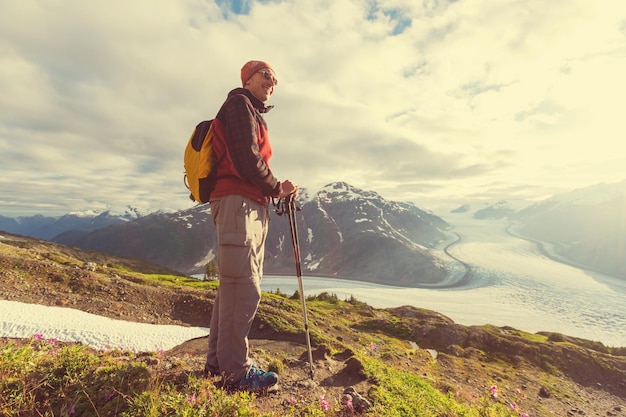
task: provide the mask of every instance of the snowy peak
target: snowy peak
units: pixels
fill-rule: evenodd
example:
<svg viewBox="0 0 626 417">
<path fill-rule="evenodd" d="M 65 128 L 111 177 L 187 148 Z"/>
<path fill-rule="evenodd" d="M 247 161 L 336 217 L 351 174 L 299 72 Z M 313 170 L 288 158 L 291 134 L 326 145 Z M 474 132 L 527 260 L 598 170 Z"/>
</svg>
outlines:
<svg viewBox="0 0 626 417">
<path fill-rule="evenodd" d="M 324 202 L 328 203 L 346 201 L 351 201 L 359 199 L 371 199 L 382 200 L 381 196 L 375 192 L 371 191 L 365 191 L 350 185 L 344 182 L 337 182 L 328 184 L 321 189 L 316 195 L 317 198 Z"/>
<path fill-rule="evenodd" d="M 451 210 L 451 213 L 465 213 L 471 210 L 471 205 L 466 203 L 460 206 L 455 209 Z"/>
<path fill-rule="evenodd" d="M 104 212 L 98 215 L 102 217 L 116 218 L 121 219 L 127 221 L 131 221 L 145 216 L 152 213 L 143 211 L 137 208 L 127 205 L 126 207 L 118 209 L 111 209 Z"/>
<path fill-rule="evenodd" d="M 624 247 L 626 247 L 626 231 L 623 226 L 626 222 L 626 181 L 614 184 L 601 184 L 554 196 L 518 212 L 513 218 L 516 222 L 519 232 L 534 239 L 553 244 L 558 248 L 559 255 L 598 271 L 621 277 L 626 277 L 626 264 L 624 260 Z"/>
<path fill-rule="evenodd" d="M 86 218 L 102 218 L 106 217 L 113 218 L 117 218 L 125 220 L 133 220 L 150 214 L 150 212 L 144 212 L 137 208 L 127 205 L 126 207 L 109 209 L 104 211 L 94 210 L 90 209 L 78 212 L 71 212 L 61 217 Z"/>
<path fill-rule="evenodd" d="M 501 200 L 485 208 L 479 210 L 475 212 L 473 217 L 477 219 L 501 219 L 511 217 L 516 211 L 510 207 L 508 202 L 504 200 Z"/>
<path fill-rule="evenodd" d="M 562 204 L 585 205 L 595 205 L 611 201 L 621 197 L 626 196 L 626 180 L 620 181 L 622 182 L 608 184 L 602 183 L 579 189 L 574 190 L 566 193 L 555 195 L 547 200 L 549 202 L 557 202 Z"/>
<path fill-rule="evenodd" d="M 344 182 L 337 182 L 328 184 L 315 194 L 312 200 L 324 204 L 335 204 L 348 203 L 356 208 L 375 207 L 379 209 L 383 209 L 387 212 L 392 211 L 411 211 L 419 215 L 426 212 L 419 209 L 412 203 L 400 202 L 387 200 L 377 193 L 373 191 L 365 190 L 352 186 Z"/>
<path fill-rule="evenodd" d="M 139 219 L 143 216 L 139 210 L 128 205 L 125 209 L 114 211 L 109 210 L 102 212 L 94 210 L 88 210 L 80 212 L 74 212 L 58 217 L 52 217 L 44 216 L 40 214 L 32 216 L 19 217 L 12 222 L 0 222 L 0 224 L 7 223 L 3 227 L 7 232 L 45 239 L 51 239 L 60 234 L 69 231 L 91 231 L 109 226 L 113 224 L 123 223 Z"/>
<path fill-rule="evenodd" d="M 608 184 L 602 183 L 560 194 L 557 194 L 547 199 L 532 205 L 518 212 L 515 217 L 518 220 L 522 220 L 529 219 L 536 216 L 543 216 L 550 212 L 557 213 L 586 210 L 594 211 L 595 207 L 619 204 L 619 199 L 626 199 L 626 179 L 620 182 Z"/>
</svg>

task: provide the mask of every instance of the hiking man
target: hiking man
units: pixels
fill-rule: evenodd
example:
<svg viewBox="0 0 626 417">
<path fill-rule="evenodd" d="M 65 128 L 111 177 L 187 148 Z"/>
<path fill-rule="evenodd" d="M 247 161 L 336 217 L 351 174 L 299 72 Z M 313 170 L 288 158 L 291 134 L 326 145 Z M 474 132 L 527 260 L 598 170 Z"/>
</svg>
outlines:
<svg viewBox="0 0 626 417">
<path fill-rule="evenodd" d="M 218 248 L 217 258 L 220 283 L 211 316 L 208 354 L 204 372 L 206 376 L 222 374 L 224 387 L 254 391 L 268 388 L 276 384 L 278 380 L 276 373 L 263 371 L 254 365 L 248 355 L 248 335 L 261 298 L 260 282 L 262 278 L 265 246 L 270 211 L 269 206 L 270 197 L 280 198 L 296 193 L 298 186 L 289 180 L 280 182 L 270 170 L 269 163 L 272 153 L 266 122 L 262 116 L 274 106 L 265 106 L 265 102 L 271 97 L 278 82 L 273 68 L 266 62 L 254 60 L 246 63 L 241 70 L 242 87 L 232 90 L 213 121 L 214 149 L 217 161 L 226 155 L 217 169 L 217 181 L 210 199 L 212 217 L 217 230 Z"/>
</svg>

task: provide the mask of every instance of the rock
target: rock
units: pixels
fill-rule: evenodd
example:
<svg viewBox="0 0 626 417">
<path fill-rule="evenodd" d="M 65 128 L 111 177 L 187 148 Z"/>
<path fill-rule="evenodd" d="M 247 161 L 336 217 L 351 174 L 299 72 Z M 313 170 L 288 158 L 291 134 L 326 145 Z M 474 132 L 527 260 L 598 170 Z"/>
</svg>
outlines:
<svg viewBox="0 0 626 417">
<path fill-rule="evenodd" d="M 433 359 L 437 359 L 438 355 L 438 352 L 436 350 L 432 349 L 425 349 L 431 356 Z"/>
<path fill-rule="evenodd" d="M 550 391 L 546 388 L 547 387 L 542 386 L 539 391 L 539 396 L 543 398 L 549 398 L 551 395 Z"/>
<path fill-rule="evenodd" d="M 316 388 L 318 384 L 315 382 L 311 380 L 302 380 L 297 382 L 297 385 L 303 388 L 308 389 L 312 389 Z"/>
<path fill-rule="evenodd" d="M 345 402 L 351 401 L 353 409 L 358 413 L 363 413 L 367 411 L 372 405 L 370 401 L 357 392 L 354 387 L 350 386 L 344 390 L 344 395 L 342 398 L 342 403 L 347 403 Z"/>
<path fill-rule="evenodd" d="M 82 269 L 85 270 L 92 271 L 96 271 L 97 267 L 96 263 L 92 262 L 87 262 L 82 265 Z"/>
</svg>

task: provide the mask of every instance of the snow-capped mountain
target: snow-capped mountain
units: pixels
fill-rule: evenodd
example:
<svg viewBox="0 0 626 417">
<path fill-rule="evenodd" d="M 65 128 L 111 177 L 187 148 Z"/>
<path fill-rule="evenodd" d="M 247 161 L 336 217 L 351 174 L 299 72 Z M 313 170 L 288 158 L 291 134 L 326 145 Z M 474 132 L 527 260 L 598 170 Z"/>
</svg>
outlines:
<svg viewBox="0 0 626 417">
<path fill-rule="evenodd" d="M 574 210 L 589 211 L 593 211 L 595 207 L 610 203 L 626 196 L 626 180 L 618 183 L 608 184 L 603 183 L 552 196 L 550 198 L 534 204 L 518 212 L 514 218 L 518 220 L 531 219 L 538 216 L 543 216 L 550 212 L 565 212 Z"/>
<path fill-rule="evenodd" d="M 103 212 L 91 211 L 69 213 L 65 215 L 56 217 L 51 217 L 40 215 L 19 217 L 17 218 L 11 218 L 0 216 L 0 229 L 12 233 L 39 238 L 50 240 L 59 234 L 69 230 L 86 231 L 90 231 L 106 227 L 113 224 L 123 223 L 134 220 L 143 216 L 138 210 L 128 205 L 125 209 L 113 211 L 109 210 Z"/>
<path fill-rule="evenodd" d="M 515 213 L 515 210 L 510 207 L 508 202 L 504 200 L 501 200 L 497 202 L 482 209 L 478 210 L 474 213 L 473 217 L 477 219 L 501 219 L 509 217 Z"/>
<path fill-rule="evenodd" d="M 342 182 L 326 185 L 310 200 L 300 202 L 302 210 L 297 215 L 304 270 L 315 275 L 326 275 L 364 279 L 369 281 L 386 282 L 391 278 L 394 284 L 411 285 L 434 283 L 444 275 L 444 267 L 427 252 L 444 238 L 443 231 L 449 228 L 448 224 L 438 217 L 421 210 L 412 204 L 388 201 L 376 193 L 359 189 Z M 293 259 L 281 255 L 286 252 L 291 255 L 291 244 L 287 221 L 273 220 L 276 231 L 268 236 L 268 255 L 272 257 L 270 264 L 280 272 L 287 273 L 293 270 Z"/>
<path fill-rule="evenodd" d="M 361 190 L 344 183 L 332 183 L 311 196 L 306 189 L 300 192 L 296 203 L 302 208 L 296 214 L 303 271 L 307 274 L 319 276 L 324 275 L 373 281 L 399 285 L 434 284 L 446 275 L 446 268 L 427 251 L 445 238 L 443 232 L 450 226 L 441 219 L 410 204 L 388 201 L 374 192 Z M 209 205 L 202 205 L 174 213 L 155 213 L 133 221 L 90 232 L 69 232 L 54 238 L 57 242 L 151 261 L 185 273 L 198 273 L 203 271 L 207 262 L 214 258 L 216 247 L 215 229 L 211 218 Z M 265 272 L 269 274 L 295 274 L 295 269 L 289 224 L 287 218 L 272 215 L 266 249 Z"/>
<path fill-rule="evenodd" d="M 526 236 L 555 245 L 555 249 L 559 254 L 576 263 L 618 276 L 626 276 L 626 180 L 616 184 L 600 184 L 553 196 L 548 199 L 525 208 L 511 217 L 518 224 L 517 230 Z"/>
<path fill-rule="evenodd" d="M 452 213 L 464 213 L 470 211 L 471 207 L 472 206 L 468 203 L 466 203 L 450 211 Z"/>
</svg>

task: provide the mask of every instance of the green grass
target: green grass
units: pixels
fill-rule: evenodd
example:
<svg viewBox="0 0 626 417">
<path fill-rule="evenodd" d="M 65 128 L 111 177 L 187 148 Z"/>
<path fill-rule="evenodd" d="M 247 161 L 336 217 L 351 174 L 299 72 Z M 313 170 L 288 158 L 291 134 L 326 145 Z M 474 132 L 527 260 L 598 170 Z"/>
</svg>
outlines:
<svg viewBox="0 0 626 417">
<path fill-rule="evenodd" d="M 274 416 L 259 412 L 254 403 L 255 395 L 244 392 L 228 393 L 216 387 L 211 381 L 197 378 L 191 373 L 184 378 L 168 379 L 149 370 L 146 364 L 135 353 L 116 351 L 98 352 L 77 344 L 64 344 L 51 341 L 33 339 L 20 346 L 10 342 L 0 350 L 0 415 L 11 417 L 30 415 L 55 416 L 108 415 L 127 416 Z M 410 415 L 446 417 L 458 416 L 481 417 L 505 417 L 518 415 L 500 403 L 485 398 L 470 404 L 439 391 L 426 380 L 414 374 L 397 371 L 377 358 L 364 354 L 359 358 L 368 377 L 377 381 L 368 394 L 374 405 L 366 415 L 377 416 L 403 416 Z M 346 416 L 351 414 L 344 404 L 336 404 L 323 409 L 322 399 L 308 403 L 297 400 L 279 412 L 281 416 Z M 272 359 L 272 368 L 279 372 L 284 369 L 281 360 Z"/>
<path fill-rule="evenodd" d="M 413 373 L 400 372 L 378 360 L 366 356 L 361 358 L 366 374 L 377 381 L 370 391 L 369 396 L 374 400 L 374 406 L 370 414 L 382 416 L 397 417 L 412 415 L 423 417 L 502 417 L 518 416 L 519 414 L 503 402 L 497 401 L 487 392 L 483 397 L 468 400 L 456 397 L 454 393 L 443 393 L 435 387 L 427 380 Z"/>
<path fill-rule="evenodd" d="M 228 394 L 214 386 L 211 382 L 190 377 L 187 383 L 179 386 L 170 381 L 163 381 L 150 374 L 145 364 L 137 359 L 131 352 L 95 352 L 81 345 L 63 345 L 48 341 L 34 340 L 20 347 L 11 343 L 0 350 L 0 415 L 7 416 L 41 415 L 46 416 L 94 415 L 107 416 L 111 415 L 128 416 L 209 416 L 220 415 L 253 416 L 261 415 L 252 408 L 253 395 L 245 393 Z"/>
<path fill-rule="evenodd" d="M 146 284 L 158 284 L 173 288 L 187 288 L 206 289 L 217 288 L 218 284 L 218 281 L 204 281 L 196 279 L 196 278 L 172 275 L 154 274 L 145 274 Z"/>
</svg>

